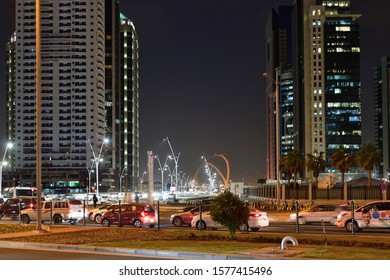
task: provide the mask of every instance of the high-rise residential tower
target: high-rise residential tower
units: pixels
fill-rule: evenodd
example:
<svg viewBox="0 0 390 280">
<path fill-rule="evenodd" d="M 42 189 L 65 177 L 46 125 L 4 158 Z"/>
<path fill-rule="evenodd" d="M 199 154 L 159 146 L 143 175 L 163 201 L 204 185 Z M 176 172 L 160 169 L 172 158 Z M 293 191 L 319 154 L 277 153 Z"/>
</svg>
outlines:
<svg viewBox="0 0 390 280">
<path fill-rule="evenodd" d="M 129 42 L 121 42 L 120 33 L 119 0 L 113 0 L 61 0 L 55 1 L 41 0 L 41 139 L 36 139 L 35 104 L 35 0 L 11 0 L 11 28 L 14 27 L 7 46 L 8 56 L 7 62 L 8 70 L 7 82 L 9 111 L 7 113 L 8 138 L 14 142 L 14 174 L 24 184 L 35 184 L 36 145 L 42 145 L 42 188 L 47 191 L 64 191 L 64 187 L 68 190 L 74 187 L 76 192 L 86 188 L 88 174 L 99 160 L 100 174 L 98 184 L 105 190 L 119 186 L 119 175 L 138 176 L 138 43 L 133 35 L 134 42 L 128 47 Z M 122 137 L 127 131 L 123 123 L 128 121 L 133 139 L 129 140 Z M 124 77 L 129 77 L 132 86 L 127 93 L 121 90 L 129 85 L 122 81 Z M 126 68 L 122 67 L 123 57 L 127 57 L 130 48 L 133 52 L 126 64 Z M 128 152 L 127 145 L 133 146 L 133 150 Z M 103 142 L 107 137 L 108 143 Z"/>
</svg>

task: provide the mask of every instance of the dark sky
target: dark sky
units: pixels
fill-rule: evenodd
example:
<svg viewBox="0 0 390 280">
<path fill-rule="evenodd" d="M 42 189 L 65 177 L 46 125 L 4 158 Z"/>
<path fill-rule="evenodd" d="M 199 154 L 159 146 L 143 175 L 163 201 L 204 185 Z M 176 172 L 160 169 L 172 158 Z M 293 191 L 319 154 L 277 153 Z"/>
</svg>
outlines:
<svg viewBox="0 0 390 280">
<path fill-rule="evenodd" d="M 209 159 L 214 153 L 223 154 L 229 159 L 232 180 L 255 184 L 257 178 L 266 177 L 266 148 L 265 81 L 261 75 L 265 68 L 265 41 L 264 28 L 271 8 L 286 4 L 292 4 L 291 0 L 121 0 L 122 12 L 133 21 L 139 37 L 140 75 L 140 173 L 146 170 L 147 151 L 151 150 L 164 161 L 170 150 L 163 138 L 168 137 L 176 154 L 180 153 L 179 168 L 189 176 L 193 176 L 202 163 L 201 156 L 205 156 L 224 172 L 225 168 L 223 160 L 219 158 Z M 361 28 L 361 63 L 363 119 L 363 142 L 373 138 L 373 112 L 372 103 L 373 85 L 372 76 L 374 67 L 378 65 L 381 56 L 390 55 L 390 0 L 351 0 L 352 11 L 363 15 L 359 20 Z M 1 22 L 0 44 L 4 50 L 7 37 L 8 15 L 7 1 L 0 0 Z M 6 91 L 4 71 L 5 67 L 5 51 L 0 51 L 0 92 L 2 100 L 1 119 L 5 117 L 5 97 Z M 5 137 L 3 123 L 0 132 L 1 139 Z M 157 172 L 157 180 L 161 179 Z"/>
</svg>

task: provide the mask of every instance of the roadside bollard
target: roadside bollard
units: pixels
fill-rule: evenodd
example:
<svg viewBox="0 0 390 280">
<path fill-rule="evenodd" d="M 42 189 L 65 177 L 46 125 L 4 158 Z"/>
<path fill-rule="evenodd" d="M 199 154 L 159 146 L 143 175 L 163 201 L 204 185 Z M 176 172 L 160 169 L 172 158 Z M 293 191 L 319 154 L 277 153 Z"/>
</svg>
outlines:
<svg viewBox="0 0 390 280">
<path fill-rule="evenodd" d="M 85 222 L 86 218 L 86 200 L 83 200 L 83 226 L 87 225 L 86 224 Z"/>
<path fill-rule="evenodd" d="M 249 216 L 246 223 L 246 231 L 248 234 L 249 230 Z M 245 202 L 246 208 L 247 206 L 249 213 L 250 211 L 249 202 L 247 199 Z"/>
<path fill-rule="evenodd" d="M 118 227 L 122 227 L 121 222 L 121 200 L 119 200 L 118 203 L 118 209 L 119 213 L 118 222 Z"/>
<path fill-rule="evenodd" d="M 354 223 L 355 225 L 354 212 L 355 209 L 354 200 L 352 200 L 350 201 L 352 209 L 351 210 L 351 217 L 352 225 L 351 232 L 353 236 L 355 234 Z"/>
<path fill-rule="evenodd" d="M 298 201 L 295 201 L 296 217 L 296 232 L 298 235 L 299 231 L 299 205 Z"/>
<path fill-rule="evenodd" d="M 202 224 L 202 205 L 203 203 L 200 199 L 199 204 L 199 222 L 201 226 Z M 202 227 L 199 229 L 201 230 L 204 228 Z"/>
<path fill-rule="evenodd" d="M 52 225 L 53 219 L 52 220 L 53 210 L 53 200 L 51 200 L 50 203 L 50 225 Z"/>
<path fill-rule="evenodd" d="M 19 221 L 20 224 L 21 222 L 21 209 L 22 211 L 21 206 L 21 200 L 19 200 L 18 207 L 19 211 L 18 215 Z"/>
<path fill-rule="evenodd" d="M 157 221 L 158 229 L 160 229 L 160 202 L 161 201 L 157 200 Z"/>
</svg>

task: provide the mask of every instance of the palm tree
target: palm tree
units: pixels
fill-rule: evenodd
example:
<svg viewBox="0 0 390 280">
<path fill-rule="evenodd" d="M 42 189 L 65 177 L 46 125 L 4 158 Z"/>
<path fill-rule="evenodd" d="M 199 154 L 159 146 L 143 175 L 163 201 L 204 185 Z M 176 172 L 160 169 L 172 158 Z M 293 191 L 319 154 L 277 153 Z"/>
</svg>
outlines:
<svg viewBox="0 0 390 280">
<path fill-rule="evenodd" d="M 369 142 L 367 143 L 363 143 L 360 148 L 356 155 L 356 162 L 363 168 L 368 172 L 368 183 L 369 189 L 371 186 L 371 182 L 372 170 L 373 170 L 375 166 L 379 166 L 381 160 L 381 156 L 374 144 L 373 144 Z"/>
<path fill-rule="evenodd" d="M 289 150 L 285 156 L 284 155 L 283 164 L 286 169 L 294 175 L 294 186 L 295 190 L 297 188 L 296 183 L 297 179 L 297 175 L 305 166 L 305 159 L 303 153 L 299 151 L 295 150 Z"/>
<path fill-rule="evenodd" d="M 344 186 L 344 175 L 345 173 L 348 169 L 354 163 L 354 159 L 352 153 L 346 151 L 346 149 L 344 146 L 340 146 L 331 156 L 331 160 L 332 164 L 333 167 L 339 170 L 342 175 L 342 186 Z"/>
<path fill-rule="evenodd" d="M 324 152 L 321 151 L 316 157 L 317 153 L 317 152 L 315 149 L 314 154 L 307 154 L 307 158 L 306 165 L 308 169 L 308 170 L 313 172 L 313 177 L 315 178 L 316 184 L 317 189 L 318 187 L 318 178 L 320 173 L 325 171 L 327 167 L 327 163 L 325 159 L 324 158 Z"/>
<path fill-rule="evenodd" d="M 291 181 L 292 173 L 289 169 L 288 163 L 287 160 L 288 159 L 286 155 L 281 158 L 279 167 L 281 172 L 284 173 L 287 178 L 288 183 L 288 187 L 290 187 Z"/>
</svg>

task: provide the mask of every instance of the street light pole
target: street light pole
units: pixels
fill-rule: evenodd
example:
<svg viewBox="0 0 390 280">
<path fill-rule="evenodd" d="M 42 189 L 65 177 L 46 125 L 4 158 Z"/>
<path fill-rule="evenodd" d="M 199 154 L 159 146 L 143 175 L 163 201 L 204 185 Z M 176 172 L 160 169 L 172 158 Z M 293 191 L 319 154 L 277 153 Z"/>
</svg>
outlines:
<svg viewBox="0 0 390 280">
<path fill-rule="evenodd" d="M 276 155 L 276 179 L 277 183 L 276 187 L 277 205 L 277 211 L 279 211 L 280 203 L 281 190 L 280 189 L 280 135 L 280 112 L 279 91 L 279 67 L 278 67 L 276 68 L 275 69 L 275 80 L 272 79 L 268 73 L 263 73 L 264 78 L 265 77 L 275 84 L 275 106 L 276 110 L 275 123 L 275 127 Z"/>
<path fill-rule="evenodd" d="M 124 172 L 127 167 L 128 166 L 124 166 L 119 176 L 120 181 L 119 184 L 120 182 L 120 186 L 119 190 L 121 194 L 122 192 L 122 183 L 124 176 Z"/>
<path fill-rule="evenodd" d="M 161 166 L 161 162 L 158 155 L 155 156 L 155 157 L 157 160 L 160 168 L 161 174 L 161 183 L 162 185 L 161 190 L 162 194 L 164 190 L 164 172 L 167 162 L 169 158 L 169 157 L 168 155 L 165 161 L 163 166 L 162 164 Z"/>
<path fill-rule="evenodd" d="M 12 148 L 13 146 L 13 144 L 12 143 L 8 143 L 5 150 L 2 160 L 0 167 L 0 196 L 2 193 L 2 175 L 3 167 L 5 164 L 5 159 L 8 149 Z"/>
<path fill-rule="evenodd" d="M 180 154 L 176 157 L 174 153 L 173 149 L 169 140 L 167 136 L 164 140 L 166 140 L 167 141 L 169 146 L 171 150 L 172 156 L 174 160 L 175 164 L 175 182 L 176 192 L 178 187 L 178 185 L 177 187 L 178 183 L 178 177 L 177 179 L 178 171 L 178 161 Z"/>
<path fill-rule="evenodd" d="M 108 142 L 108 140 L 106 139 L 104 139 L 101 145 L 98 156 L 97 158 L 96 155 L 92 146 L 90 139 L 87 140 L 87 141 L 89 144 L 94 158 L 96 173 L 96 195 L 99 196 L 99 180 L 98 173 L 99 163 L 101 159 L 101 155 L 103 148 L 104 144 Z"/>
</svg>

